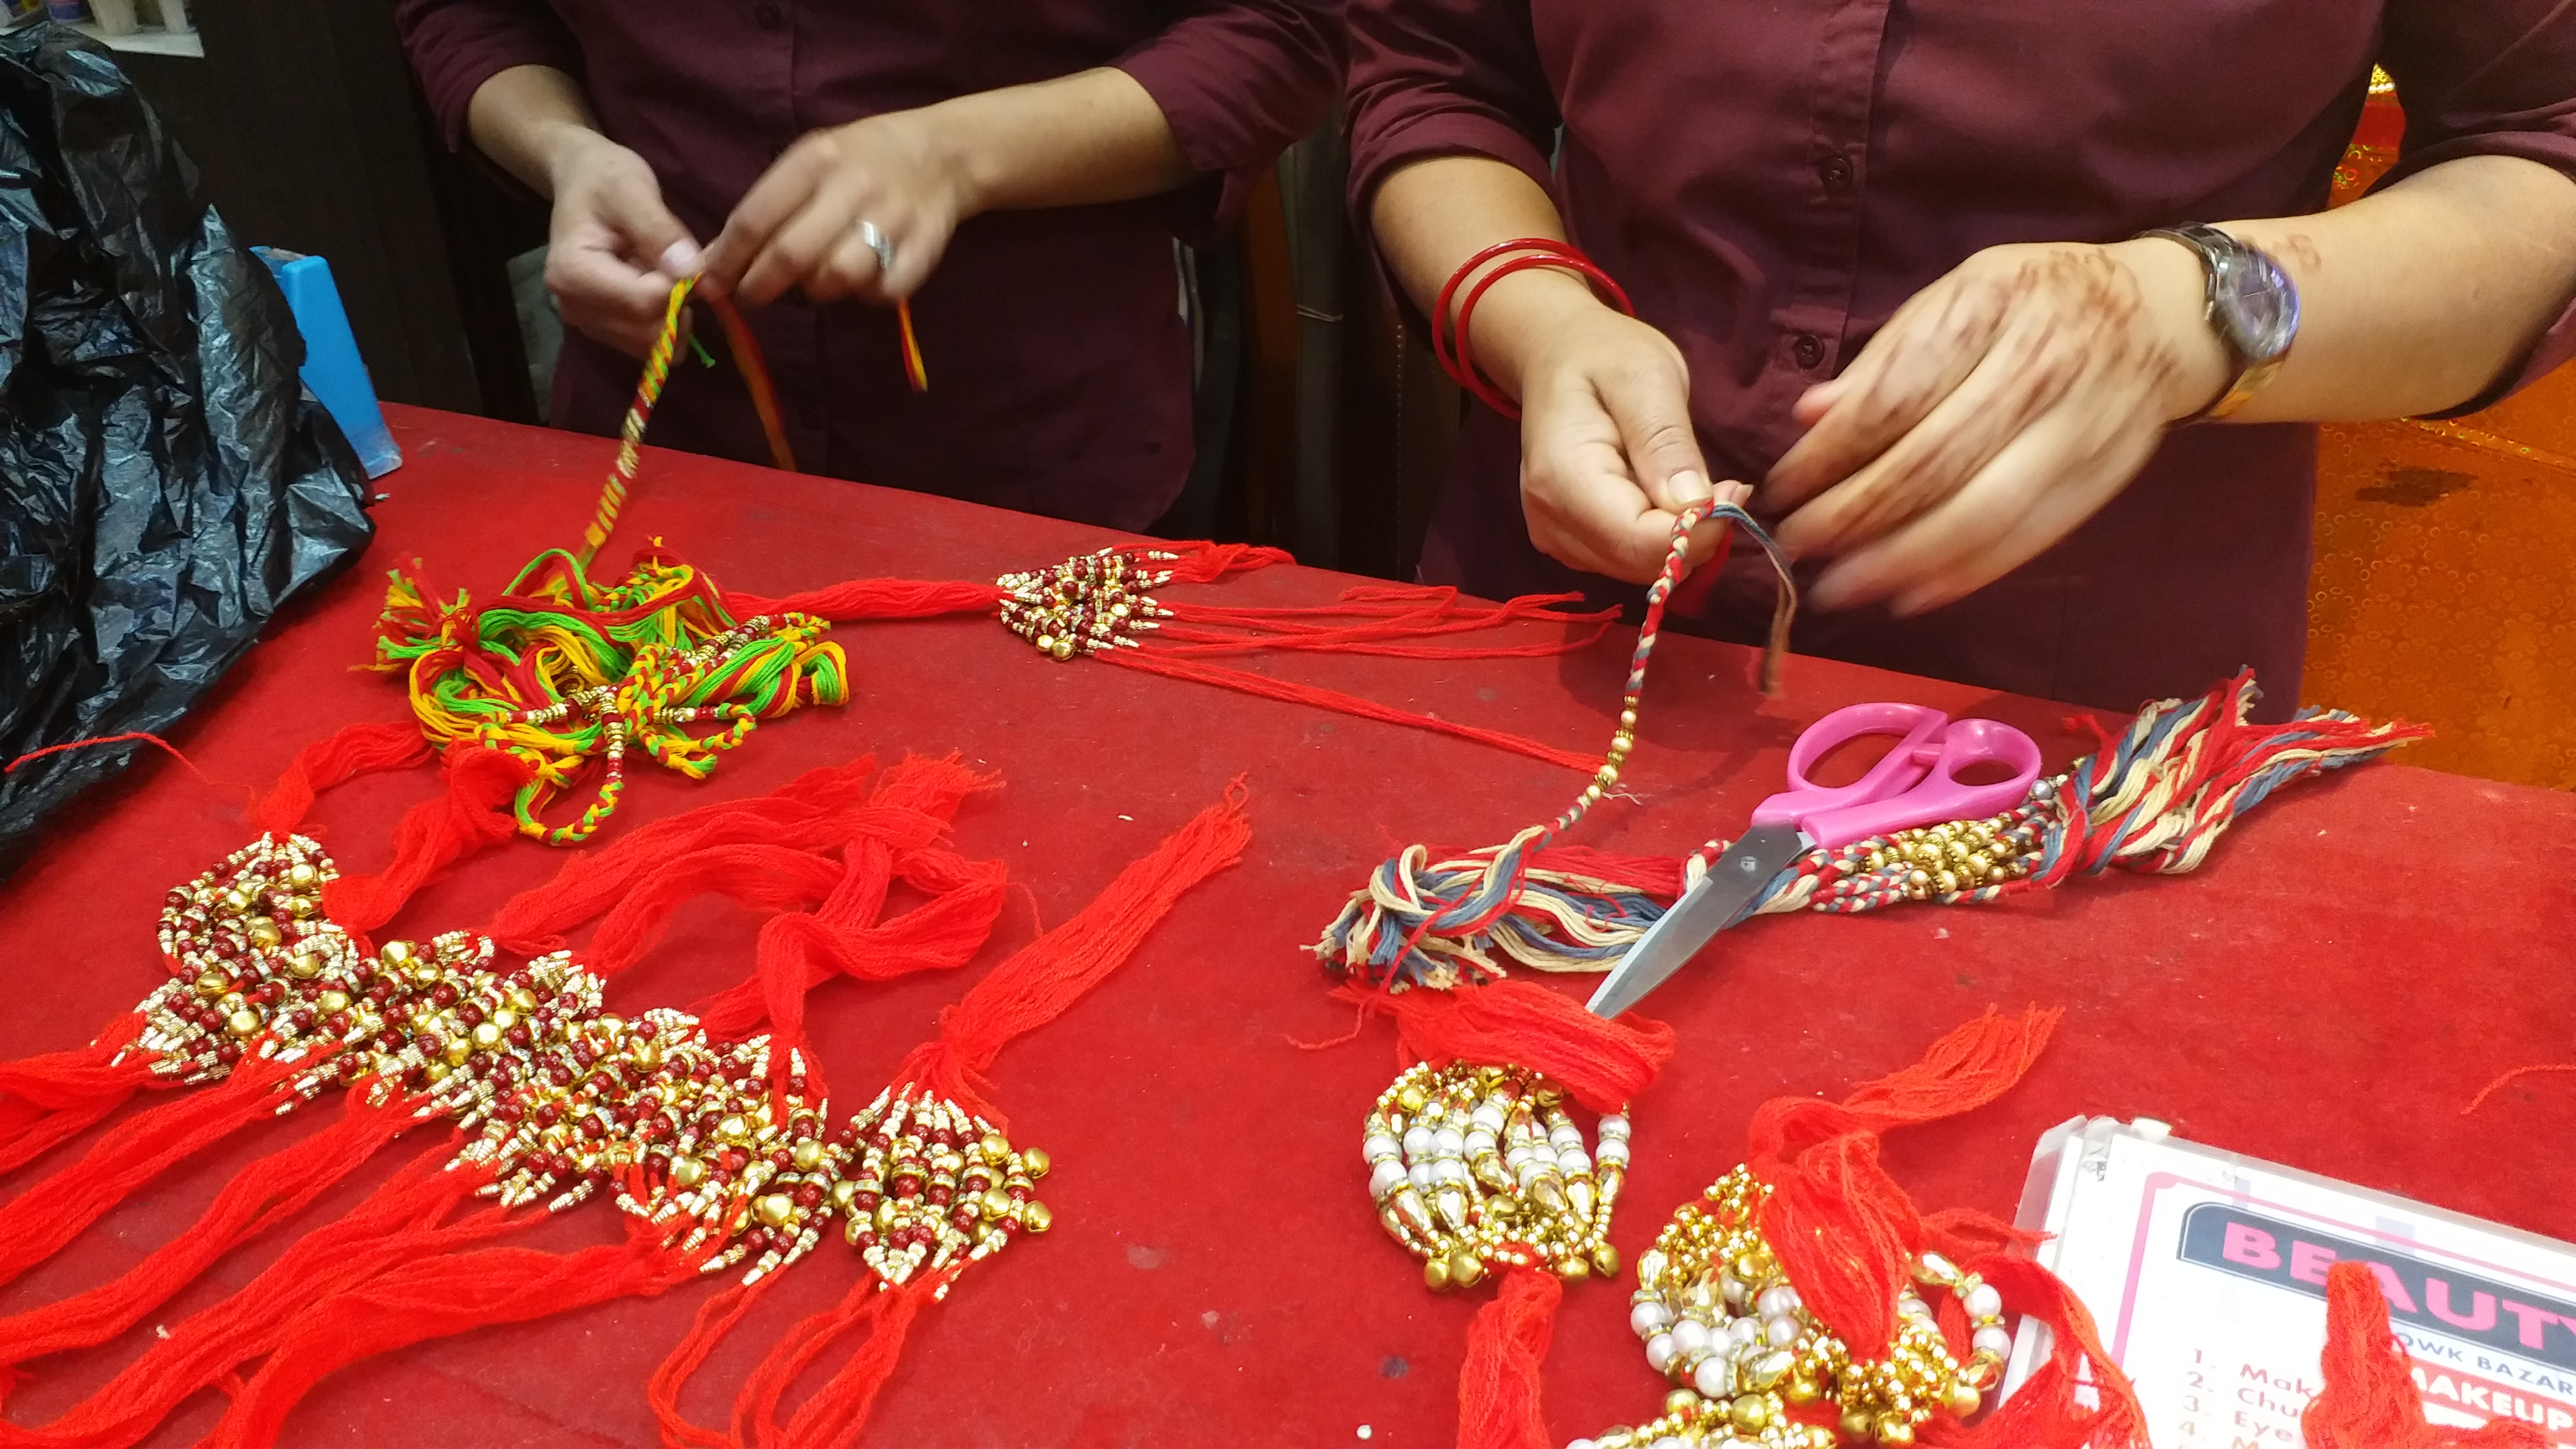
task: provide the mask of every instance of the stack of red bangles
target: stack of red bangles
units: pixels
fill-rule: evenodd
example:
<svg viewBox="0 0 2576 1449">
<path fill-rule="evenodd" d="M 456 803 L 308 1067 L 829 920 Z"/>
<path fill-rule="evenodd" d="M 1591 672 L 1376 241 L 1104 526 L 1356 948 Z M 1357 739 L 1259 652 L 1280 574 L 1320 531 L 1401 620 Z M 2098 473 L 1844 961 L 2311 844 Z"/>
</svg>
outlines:
<svg viewBox="0 0 2576 1449">
<path fill-rule="evenodd" d="M 1505 417 L 1519 418 L 1520 408 L 1474 368 L 1469 349 L 1470 321 L 1477 303 L 1497 281 L 1513 273 L 1536 269 L 1560 269 L 1584 277 L 1605 300 L 1631 318 L 1637 314 L 1625 290 L 1598 265 L 1566 242 L 1544 238 L 1521 238 L 1499 243 L 1475 254 L 1457 269 L 1440 293 L 1431 318 L 1431 344 L 1442 367 L 1456 382 Z M 1474 278 L 1457 307 L 1454 344 L 1444 335 L 1444 325 L 1459 288 Z"/>
</svg>

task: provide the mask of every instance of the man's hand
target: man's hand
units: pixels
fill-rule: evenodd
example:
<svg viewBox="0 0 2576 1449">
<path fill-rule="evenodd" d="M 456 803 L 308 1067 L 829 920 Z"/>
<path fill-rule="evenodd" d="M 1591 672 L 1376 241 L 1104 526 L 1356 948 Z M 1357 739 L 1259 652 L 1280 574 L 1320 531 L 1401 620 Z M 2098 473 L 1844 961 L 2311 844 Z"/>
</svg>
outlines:
<svg viewBox="0 0 2576 1449">
<path fill-rule="evenodd" d="M 965 210 L 954 166 L 941 160 L 922 113 L 900 111 L 809 134 L 794 145 L 750 188 L 705 256 L 704 286 L 748 305 L 763 305 L 795 286 L 819 303 L 852 296 L 882 303 L 909 296 L 932 274 Z M 874 225 L 890 245 L 891 269 L 881 270 L 879 257 L 859 232 L 862 222 Z"/>
<path fill-rule="evenodd" d="M 1764 486 L 1765 502 L 1791 512 L 1777 535 L 1793 554 L 1837 556 L 1808 596 L 1827 609 L 1885 600 L 1900 613 L 1918 612 L 1959 598 L 2031 559 L 2100 509 L 2144 467 L 2170 423 L 2207 407 L 2227 384 L 2227 356 L 2203 319 L 2204 285 L 2198 259 L 2175 243 L 2152 239 L 2111 245 L 2035 244 L 1998 247 L 1979 253 L 1905 304 L 1841 377 L 1808 391 L 1794 412 L 1812 430 L 1776 464 Z"/>
<path fill-rule="evenodd" d="M 1505 277 L 1478 306 L 1471 341 L 1484 356 L 1491 336 L 1495 352 L 1509 354 L 1523 413 L 1521 489 L 1526 522 L 1535 547 L 1572 567 L 1634 583 L 1652 581 L 1662 570 L 1678 514 L 1715 494 L 1739 503 L 1751 491 L 1739 483 L 1712 490 L 1690 420 L 1687 369 L 1679 350 L 1660 333 L 1601 304 L 1579 279 L 1535 270 Z M 1696 533 L 1693 559 L 1705 559 L 1726 525 L 1710 522 Z"/>
<path fill-rule="evenodd" d="M 590 337 L 631 355 L 643 356 L 658 333 L 673 284 L 698 266 L 698 248 L 683 225 L 665 208 L 656 176 L 638 154 L 593 132 L 568 130 L 550 165 L 553 201 L 546 280 L 565 321 Z"/>
</svg>

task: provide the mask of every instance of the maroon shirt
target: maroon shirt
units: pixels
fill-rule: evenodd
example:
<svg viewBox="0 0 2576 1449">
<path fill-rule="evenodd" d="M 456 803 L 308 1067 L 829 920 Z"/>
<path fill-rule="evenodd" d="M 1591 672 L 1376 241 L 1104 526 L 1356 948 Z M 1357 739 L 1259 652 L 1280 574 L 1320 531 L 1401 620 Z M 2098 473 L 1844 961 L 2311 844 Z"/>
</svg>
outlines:
<svg viewBox="0 0 2576 1449">
<path fill-rule="evenodd" d="M 1191 464 L 1191 360 L 1172 242 L 1230 218 L 1258 171 L 1326 116 L 1342 75 L 1341 0 L 878 0 L 867 5 L 818 0 L 398 0 L 404 42 L 450 144 L 463 144 L 469 98 L 486 79 L 511 65 L 547 64 L 580 77 L 606 132 L 652 165 L 671 209 L 702 243 L 711 242 L 742 193 L 801 134 L 874 114 L 1116 64 L 1158 102 L 1202 183 L 1172 196 L 1105 206 L 984 215 L 964 224 L 913 305 L 931 391 L 909 391 L 891 312 L 852 302 L 816 307 L 793 295 L 753 315 L 800 466 L 814 471 L 1131 529 L 1151 523 L 1179 492 Z M 713 371 L 683 363 L 651 418 L 652 442 L 760 462 L 769 454 L 730 361 Z M 614 434 L 635 386 L 637 363 L 576 333 L 565 336 L 551 413 L 558 426 Z"/>
<path fill-rule="evenodd" d="M 2151 5 L 1979 0 L 1351 0 L 1353 192 L 1361 214 L 1390 169 L 1430 155 L 1476 153 L 1514 163 L 1554 192 L 1577 244 L 1607 269 L 1688 358 L 1698 435 L 1717 476 L 1758 481 L 1798 435 L 1792 400 L 1849 363 L 1902 302 L 1985 246 L 2052 239 L 2108 243 L 2156 226 L 2321 210 L 2379 60 L 2397 80 L 2410 124 L 2397 177 L 2466 154 L 2518 155 L 2576 174 L 2576 4 L 2565 0 L 2176 0 Z M 2056 547 L 1975 596 L 1907 621 L 1873 608 L 1801 618 L 1800 650 L 2110 709 L 2202 691 L 2244 664 L 2258 667 L 2277 711 L 2296 702 L 2305 640 L 2316 444 L 2310 426 L 2180 428 L 2118 499 Z M 1476 407 L 1425 553 L 1425 576 L 1493 595 L 1572 585 L 1619 589 L 1546 560 L 1528 544 L 1517 493 L 1517 426 Z M 1738 550 L 1696 625 L 1726 637 L 1757 641 L 1770 615 L 1769 575 L 1749 548 Z M 2562 319 L 2513 386 L 2576 352 L 2576 320 Z"/>
</svg>

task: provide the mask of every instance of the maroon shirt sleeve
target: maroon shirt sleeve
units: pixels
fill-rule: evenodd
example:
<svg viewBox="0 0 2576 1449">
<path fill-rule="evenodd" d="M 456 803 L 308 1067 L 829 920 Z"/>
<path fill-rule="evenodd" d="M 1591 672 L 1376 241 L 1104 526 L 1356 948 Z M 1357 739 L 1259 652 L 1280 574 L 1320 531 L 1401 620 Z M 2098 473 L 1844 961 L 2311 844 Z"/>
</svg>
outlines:
<svg viewBox="0 0 2576 1449">
<path fill-rule="evenodd" d="M 1346 58 L 1341 0 L 1236 0 L 1202 5 L 1115 62 L 1147 91 L 1164 113 L 1185 158 L 1197 171 L 1224 177 L 1213 200 L 1214 220 L 1220 224 L 1234 219 L 1264 168 L 1326 118 L 1341 86 Z"/>
<path fill-rule="evenodd" d="M 2395 80 L 2408 123 L 2399 161 L 2382 186 L 2446 161 L 2474 155 L 2511 155 L 2547 165 L 2576 180 L 2576 5 L 2564 0 L 2390 0 L 2381 62 Z M 2453 414 L 2484 408 L 2576 356 L 2576 305 L 2555 322 L 2523 365 Z"/>
<path fill-rule="evenodd" d="M 1549 159 L 1560 117 L 1534 39 L 1529 0 L 1350 0 L 1351 54 L 1349 98 L 1350 193 L 1356 218 L 1364 229 L 1375 190 L 1391 172 L 1407 162 L 1443 155 L 1481 155 L 1513 164 L 1554 195 Z"/>
<path fill-rule="evenodd" d="M 523 65 L 545 65 L 578 77 L 582 74 L 581 55 L 576 41 L 543 0 L 396 0 L 396 20 L 402 41 L 443 137 L 453 149 L 465 144 L 469 102 L 481 85 L 500 71 Z"/>
</svg>

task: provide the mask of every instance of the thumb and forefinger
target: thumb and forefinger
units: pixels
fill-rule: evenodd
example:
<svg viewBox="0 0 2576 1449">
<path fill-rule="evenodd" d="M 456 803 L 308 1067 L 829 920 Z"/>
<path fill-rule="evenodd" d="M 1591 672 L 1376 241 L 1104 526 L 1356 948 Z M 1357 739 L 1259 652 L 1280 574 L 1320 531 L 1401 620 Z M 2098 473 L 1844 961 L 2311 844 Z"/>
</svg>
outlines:
<svg viewBox="0 0 2576 1449">
<path fill-rule="evenodd" d="M 1603 401 L 1619 431 L 1632 476 L 1651 507 L 1639 523 L 1662 530 L 1668 547 L 1669 532 L 1686 510 L 1713 500 L 1741 505 L 1751 492 L 1749 486 L 1734 482 L 1713 485 L 1691 421 L 1686 379 L 1677 368 L 1631 374 L 1616 388 L 1604 390 Z M 1683 566 L 1685 577 L 1715 554 L 1729 524 L 1722 521 L 1704 521 L 1695 528 Z"/>
</svg>

